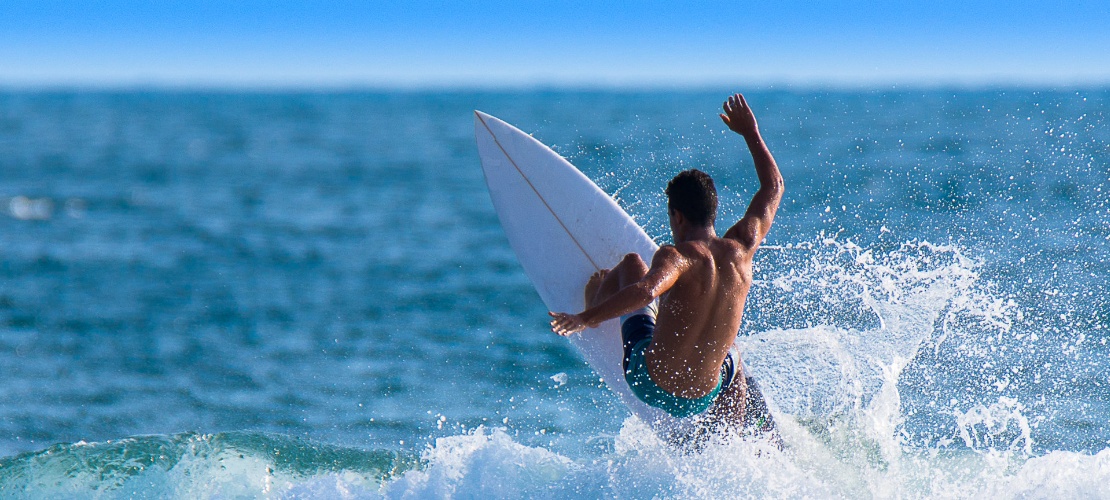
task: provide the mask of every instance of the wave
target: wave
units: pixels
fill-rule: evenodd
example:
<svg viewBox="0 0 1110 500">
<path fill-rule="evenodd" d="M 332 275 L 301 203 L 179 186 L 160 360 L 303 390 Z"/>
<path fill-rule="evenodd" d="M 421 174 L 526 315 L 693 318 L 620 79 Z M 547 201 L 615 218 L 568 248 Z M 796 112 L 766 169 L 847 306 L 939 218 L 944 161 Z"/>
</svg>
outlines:
<svg viewBox="0 0 1110 500">
<path fill-rule="evenodd" d="M 0 461 L 0 496 L 28 498 L 441 498 L 561 498 L 604 497 L 631 498 L 694 498 L 721 496 L 796 498 L 868 497 L 950 498 L 1105 497 L 1110 493 L 1110 448 L 1093 455 L 1061 451 L 1027 459 L 999 453 L 940 451 L 903 455 L 899 462 L 852 464 L 834 448 L 813 439 L 800 439 L 788 429 L 790 446 L 780 451 L 772 442 L 734 436 L 719 437 L 695 454 L 677 450 L 660 441 L 644 423 L 631 416 L 617 436 L 602 437 L 604 451 L 585 457 L 574 457 L 545 448 L 518 443 L 502 429 L 480 427 L 464 434 L 440 438 L 418 456 L 382 450 L 368 451 L 309 443 L 290 437 L 244 433 L 145 436 L 104 443 L 68 444 Z"/>
<path fill-rule="evenodd" d="M 333 493 L 359 490 L 376 491 L 381 481 L 420 466 L 419 456 L 388 450 L 363 450 L 309 442 L 295 437 L 247 432 L 230 432 L 214 434 L 186 433 L 171 435 L 140 436 L 107 442 L 60 444 L 41 451 L 0 459 L 0 497 L 63 498 L 167 498 L 260 497 L 298 495 L 302 492 L 328 494 L 327 488 L 316 483 L 327 477 L 336 485 Z"/>
</svg>

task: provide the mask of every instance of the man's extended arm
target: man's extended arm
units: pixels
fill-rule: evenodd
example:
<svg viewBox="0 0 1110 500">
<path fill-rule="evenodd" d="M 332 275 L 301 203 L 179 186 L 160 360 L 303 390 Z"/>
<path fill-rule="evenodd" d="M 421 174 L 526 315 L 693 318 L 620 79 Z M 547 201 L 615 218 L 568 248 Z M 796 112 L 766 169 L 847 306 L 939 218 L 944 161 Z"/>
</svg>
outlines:
<svg viewBox="0 0 1110 500">
<path fill-rule="evenodd" d="M 654 256 L 647 274 L 639 281 L 623 288 L 601 303 L 578 314 L 549 312 L 553 319 L 551 325 L 554 332 L 564 336 L 597 326 L 605 321 L 631 312 L 646 306 L 659 296 L 671 288 L 684 269 L 684 260 L 679 252 L 672 246 L 664 246 L 659 249 Z"/>
<path fill-rule="evenodd" d="M 726 232 L 725 237 L 737 240 L 746 247 L 754 249 L 764 239 L 770 228 L 778 208 L 784 189 L 784 183 L 776 163 L 760 134 L 754 115 L 743 96 L 738 93 L 728 99 L 724 105 L 725 113 L 719 115 L 730 129 L 743 136 L 752 155 L 760 186 L 742 219 Z"/>
</svg>

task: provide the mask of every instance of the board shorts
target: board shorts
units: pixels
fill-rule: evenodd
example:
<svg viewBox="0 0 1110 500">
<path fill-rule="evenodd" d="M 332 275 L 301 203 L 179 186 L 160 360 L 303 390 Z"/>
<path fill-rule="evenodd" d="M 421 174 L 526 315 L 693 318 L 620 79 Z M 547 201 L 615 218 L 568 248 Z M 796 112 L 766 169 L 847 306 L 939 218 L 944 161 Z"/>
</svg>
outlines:
<svg viewBox="0 0 1110 500">
<path fill-rule="evenodd" d="M 654 302 L 648 306 L 621 317 L 621 326 L 624 355 L 623 363 L 625 379 L 633 393 L 642 401 L 650 406 L 662 409 L 674 417 L 683 418 L 701 414 L 711 406 L 721 391 L 728 388 L 736 374 L 736 361 L 738 357 L 732 348 L 722 364 L 720 378 L 716 387 L 708 394 L 698 398 L 686 398 L 674 395 L 658 386 L 650 377 L 644 353 L 651 342 L 654 334 L 657 303 Z"/>
</svg>

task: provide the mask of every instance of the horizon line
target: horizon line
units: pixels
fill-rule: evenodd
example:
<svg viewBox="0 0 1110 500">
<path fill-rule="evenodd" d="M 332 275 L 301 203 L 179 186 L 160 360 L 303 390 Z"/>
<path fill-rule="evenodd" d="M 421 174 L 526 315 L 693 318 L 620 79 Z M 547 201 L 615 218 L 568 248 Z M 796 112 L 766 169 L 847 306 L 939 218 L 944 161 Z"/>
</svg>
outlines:
<svg viewBox="0 0 1110 500">
<path fill-rule="evenodd" d="M 908 81 L 903 79 L 846 81 L 842 80 L 778 81 L 768 80 L 743 83 L 718 81 L 684 82 L 679 81 L 625 82 L 534 81 L 501 83 L 470 81 L 444 82 L 413 82 L 331 81 L 327 82 L 287 81 L 142 81 L 0 81 L 0 92 L 132 92 L 155 91 L 178 92 L 235 92 L 258 93 L 279 92 L 332 93 L 355 92 L 411 92 L 416 93 L 442 91 L 457 92 L 533 92 L 538 91 L 603 92 L 656 91 L 706 91 L 733 88 L 751 91 L 814 91 L 939 90 L 974 91 L 1009 90 L 1049 91 L 1110 89 L 1110 78 L 1051 81 L 1012 80 L 1008 79 Z"/>
</svg>

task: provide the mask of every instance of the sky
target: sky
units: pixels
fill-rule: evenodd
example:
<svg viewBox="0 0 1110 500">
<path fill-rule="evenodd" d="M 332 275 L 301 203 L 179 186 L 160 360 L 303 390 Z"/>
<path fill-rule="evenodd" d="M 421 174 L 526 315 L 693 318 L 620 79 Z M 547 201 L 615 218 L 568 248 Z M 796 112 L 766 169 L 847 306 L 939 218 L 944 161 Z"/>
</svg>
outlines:
<svg viewBox="0 0 1110 500">
<path fill-rule="evenodd" d="M 523 86 L 630 87 L 721 85 L 992 85 L 1077 86 L 1110 84 L 1110 1 L 958 1 L 942 0 L 891 2 L 851 0 L 767 1 L 471 1 L 117 0 L 0 0 L 0 86 L 29 87 L 76 86 L 267 87 L 519 87 Z"/>
</svg>

